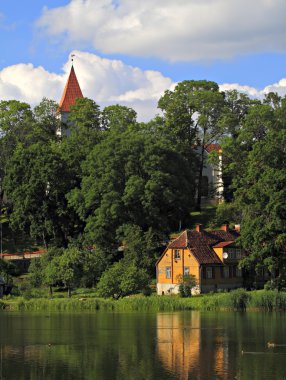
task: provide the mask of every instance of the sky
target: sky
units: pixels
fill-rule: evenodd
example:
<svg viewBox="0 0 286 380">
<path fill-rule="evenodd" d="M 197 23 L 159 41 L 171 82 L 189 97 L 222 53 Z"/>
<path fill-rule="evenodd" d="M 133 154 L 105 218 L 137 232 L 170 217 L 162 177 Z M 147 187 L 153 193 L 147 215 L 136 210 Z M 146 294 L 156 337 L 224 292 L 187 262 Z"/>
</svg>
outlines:
<svg viewBox="0 0 286 380">
<path fill-rule="evenodd" d="M 59 101 L 71 66 L 71 54 L 75 55 L 74 66 L 84 95 L 93 99 L 102 107 L 118 103 L 136 109 L 139 120 L 149 120 L 158 113 L 156 106 L 158 100 L 165 90 L 172 89 L 180 81 L 190 79 L 204 79 L 216 81 L 222 90 L 237 89 L 260 99 L 269 91 L 275 91 L 284 96 L 286 92 L 286 0 L 86 0 L 0 0 L 0 100 L 18 99 L 34 106 L 39 103 L 44 96 Z"/>
</svg>

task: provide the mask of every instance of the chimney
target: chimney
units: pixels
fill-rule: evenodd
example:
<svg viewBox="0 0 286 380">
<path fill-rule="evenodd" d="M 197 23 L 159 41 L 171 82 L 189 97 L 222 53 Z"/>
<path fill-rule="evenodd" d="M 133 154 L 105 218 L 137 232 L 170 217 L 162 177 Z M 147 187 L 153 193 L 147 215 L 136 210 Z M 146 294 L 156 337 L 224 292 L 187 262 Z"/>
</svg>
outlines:
<svg viewBox="0 0 286 380">
<path fill-rule="evenodd" d="M 240 233 L 241 228 L 240 225 L 241 224 L 235 224 L 234 229 L 236 232 Z"/>
<path fill-rule="evenodd" d="M 225 232 L 228 232 L 229 230 L 229 224 L 224 224 L 221 226 L 221 230 Z"/>
<path fill-rule="evenodd" d="M 203 230 L 203 225 L 201 224 L 196 224 L 196 232 L 202 232 Z"/>
</svg>

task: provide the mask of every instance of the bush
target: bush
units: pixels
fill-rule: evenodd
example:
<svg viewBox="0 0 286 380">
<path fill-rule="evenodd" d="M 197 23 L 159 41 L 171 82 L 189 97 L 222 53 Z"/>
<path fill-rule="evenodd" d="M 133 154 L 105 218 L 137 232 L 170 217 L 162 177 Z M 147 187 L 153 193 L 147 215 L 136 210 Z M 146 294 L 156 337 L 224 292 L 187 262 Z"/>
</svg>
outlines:
<svg viewBox="0 0 286 380">
<path fill-rule="evenodd" d="M 138 268 L 133 264 L 129 265 L 123 260 L 114 264 L 108 269 L 104 272 L 97 286 L 97 291 L 98 295 L 105 298 L 112 297 L 116 299 L 126 295 L 133 294 L 143 289 L 148 285 L 149 281 L 149 277 L 146 271 L 142 268 Z"/>
<path fill-rule="evenodd" d="M 31 283 L 27 281 L 22 281 L 18 286 L 19 295 L 23 296 L 25 299 L 29 299 L 32 298 L 32 287 Z"/>
<path fill-rule="evenodd" d="M 230 306 L 238 310 L 245 310 L 250 300 L 250 296 L 245 289 L 236 289 L 229 294 L 230 298 Z"/>
<path fill-rule="evenodd" d="M 152 288 L 151 290 L 150 286 L 146 286 L 143 290 L 142 292 L 144 296 L 147 296 L 145 297 L 151 296 L 152 292 Z"/>
<path fill-rule="evenodd" d="M 191 287 L 190 285 L 185 283 L 181 283 L 179 286 L 179 292 L 181 297 L 190 297 L 192 295 L 191 291 Z"/>
<path fill-rule="evenodd" d="M 190 297 L 192 294 L 192 289 L 195 285 L 196 287 L 196 280 L 195 276 L 191 275 L 183 275 L 185 276 L 180 275 L 176 277 L 178 278 L 177 279 L 180 284 L 179 285 L 179 292 L 181 297 Z"/>
</svg>

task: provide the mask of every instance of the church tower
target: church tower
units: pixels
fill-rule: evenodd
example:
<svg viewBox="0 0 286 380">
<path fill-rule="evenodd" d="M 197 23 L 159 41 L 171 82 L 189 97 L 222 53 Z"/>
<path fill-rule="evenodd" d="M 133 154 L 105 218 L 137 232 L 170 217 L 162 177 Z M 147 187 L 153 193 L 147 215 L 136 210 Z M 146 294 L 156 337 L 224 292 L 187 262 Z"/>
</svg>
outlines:
<svg viewBox="0 0 286 380">
<path fill-rule="evenodd" d="M 67 121 L 70 110 L 70 106 L 74 105 L 77 98 L 83 98 L 83 95 L 79 84 L 77 78 L 73 65 L 72 65 L 70 73 L 66 84 L 60 101 L 58 109 L 59 117 L 62 123 L 67 124 Z M 61 129 L 59 132 L 58 130 L 58 135 L 62 135 L 63 131 Z M 67 129 L 65 133 L 67 135 L 69 135 L 69 130 Z"/>
</svg>

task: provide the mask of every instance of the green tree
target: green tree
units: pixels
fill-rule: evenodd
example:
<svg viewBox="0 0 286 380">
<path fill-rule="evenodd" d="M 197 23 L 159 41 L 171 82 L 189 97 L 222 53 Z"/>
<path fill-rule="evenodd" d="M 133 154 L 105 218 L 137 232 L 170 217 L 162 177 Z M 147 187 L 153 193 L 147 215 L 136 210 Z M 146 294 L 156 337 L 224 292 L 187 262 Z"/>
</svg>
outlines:
<svg viewBox="0 0 286 380">
<path fill-rule="evenodd" d="M 196 204 L 198 211 L 201 207 L 202 187 L 202 178 L 203 168 L 205 164 L 205 147 L 209 144 L 217 141 L 222 135 L 224 131 L 220 122 L 221 115 L 224 108 L 224 94 L 220 93 L 218 85 L 215 82 L 202 80 L 204 81 L 184 81 L 178 84 L 173 91 L 168 90 L 159 101 L 158 106 L 164 113 L 166 123 L 166 127 L 174 138 L 174 141 L 178 148 L 190 161 L 194 161 L 194 147 L 197 145 L 201 148 L 197 150 L 198 161 L 197 180 L 197 200 Z"/>
<path fill-rule="evenodd" d="M 99 107 L 92 99 L 86 98 L 79 98 L 75 100 L 75 104 L 70 107 L 70 112 L 68 118 L 68 124 L 70 129 L 75 131 L 88 132 L 92 134 L 93 132 L 97 133 L 101 130 L 100 117 L 100 111 Z"/>
<path fill-rule="evenodd" d="M 100 124 L 100 112 L 99 107 L 93 100 L 86 98 L 78 98 L 73 106 L 71 106 L 68 121 L 68 125 L 70 132 L 68 138 L 64 138 L 61 144 L 62 148 L 62 156 L 74 178 L 74 187 L 79 187 L 82 179 L 82 162 L 86 159 L 90 152 L 101 140 L 103 131 Z"/>
<path fill-rule="evenodd" d="M 98 249 L 88 250 L 81 250 L 82 269 L 81 282 L 82 286 L 87 287 L 95 287 L 99 280 L 103 272 L 108 268 L 109 262 L 105 254 Z"/>
<path fill-rule="evenodd" d="M 246 113 L 241 121 L 240 128 L 236 130 L 236 137 L 226 136 L 223 140 L 222 145 L 224 161 L 223 169 L 224 175 L 228 177 L 230 184 L 230 190 L 226 198 L 231 200 L 233 196 L 233 191 L 241 186 L 241 180 L 243 179 L 245 170 L 247 170 L 248 161 L 248 157 L 256 143 L 262 141 L 268 133 L 275 125 L 275 120 L 277 120 L 273 109 L 270 105 L 257 102 L 249 108 L 247 114 Z"/>
<path fill-rule="evenodd" d="M 34 120 L 32 111 L 29 105 L 15 100 L 8 101 L 0 101 L 0 195 L 3 200 L 3 182 L 7 165 L 16 147 L 18 142 L 25 143 L 29 136 L 31 136 L 31 131 L 33 130 Z"/>
<path fill-rule="evenodd" d="M 59 267 L 59 258 L 63 253 L 63 249 L 54 247 L 51 247 L 48 251 L 43 254 L 40 258 L 33 259 L 29 267 L 30 282 L 32 286 L 37 288 L 43 286 L 49 286 L 50 296 L 54 295 L 53 294 L 53 288 L 57 283 L 61 281 Z"/>
<path fill-rule="evenodd" d="M 224 132 L 228 135 L 230 135 L 233 139 L 237 138 L 240 131 L 242 127 L 242 123 L 244 119 L 247 114 L 250 107 L 255 104 L 260 103 L 256 100 L 251 100 L 245 93 L 240 93 L 236 90 L 229 90 L 224 93 L 224 106 L 222 114 L 220 118 L 220 123 Z"/>
<path fill-rule="evenodd" d="M 42 133 L 42 138 L 46 139 L 49 138 L 56 139 L 56 134 L 60 127 L 60 120 L 58 116 L 58 104 L 54 101 L 50 99 L 44 97 L 40 103 L 34 109 L 34 115 L 35 121 L 39 128 Z"/>
<path fill-rule="evenodd" d="M 15 265 L 15 264 L 12 263 L 1 258 L 0 259 L 0 275 L 2 275 L 4 277 L 7 284 L 12 282 L 12 276 L 15 276 L 16 272 L 17 274 L 17 269 Z"/>
<path fill-rule="evenodd" d="M 59 257 L 58 262 L 59 278 L 64 284 L 68 290 L 68 296 L 71 297 L 71 290 L 75 287 L 79 285 L 82 274 L 82 268 L 81 251 L 75 247 L 71 247 L 64 250 L 63 254 Z"/>
<path fill-rule="evenodd" d="M 103 129 L 115 129 L 119 132 L 123 132 L 131 125 L 135 125 L 137 116 L 136 112 L 131 108 L 125 106 L 117 105 L 113 105 L 111 106 L 105 107 L 102 113 L 102 125 Z"/>
<path fill-rule="evenodd" d="M 248 157 L 247 167 L 235 193 L 235 200 L 242 214 L 241 242 L 246 251 L 250 252 L 241 264 L 248 269 L 254 268 L 258 273 L 261 268 L 270 271 L 273 284 L 279 289 L 286 288 L 286 230 L 285 226 L 286 214 L 285 200 L 286 194 L 285 150 L 286 138 L 286 129 L 282 129 L 278 131 L 275 128 L 266 134 L 262 140 L 258 140 L 254 143 L 253 148 Z"/>
<path fill-rule="evenodd" d="M 49 144 L 36 143 L 27 147 L 19 143 L 8 165 L 4 183 L 4 189 L 8 198 L 12 205 L 12 212 L 10 216 L 10 223 L 14 228 L 18 228 L 29 233 L 31 237 L 42 240 L 45 246 L 48 246 L 51 241 L 55 244 L 67 246 L 70 237 L 76 235 L 81 227 L 78 223 L 78 219 L 74 211 L 67 205 L 66 195 L 75 185 L 73 174 L 69 169 L 62 157 L 61 152 L 61 145 L 53 142 Z"/>
<path fill-rule="evenodd" d="M 187 220 L 194 196 L 194 178 L 188 161 L 163 139 L 158 139 L 153 135 L 143 130 L 132 127 L 120 134 L 110 131 L 103 141 L 94 148 L 83 166 L 84 172 L 81 188 L 72 191 L 68 198 L 71 205 L 76 208 L 79 214 L 86 223 L 86 232 L 90 242 L 103 250 L 107 246 L 116 253 L 118 244 L 116 232 L 119 227 L 127 223 L 136 225 L 146 231 L 150 228 L 166 233 L 174 228 L 178 228 L 180 220 L 183 222 Z"/>
<path fill-rule="evenodd" d="M 125 224 L 118 229 L 117 232 L 118 241 L 122 241 L 123 253 L 125 262 L 133 263 L 137 268 L 144 268 L 151 277 L 155 275 L 154 271 L 155 269 L 154 263 L 160 254 L 161 253 L 162 243 L 167 237 L 160 233 L 156 232 L 151 228 L 144 232 L 139 226 L 135 225 Z"/>
<path fill-rule="evenodd" d="M 104 272 L 97 286 L 98 295 L 105 298 L 112 297 L 116 299 L 128 295 L 133 294 L 140 290 L 144 289 L 148 284 L 150 279 L 147 273 L 144 269 L 137 268 L 134 264 L 128 264 L 126 261 L 122 260 L 116 263 L 115 263 L 108 269 Z"/>
</svg>

